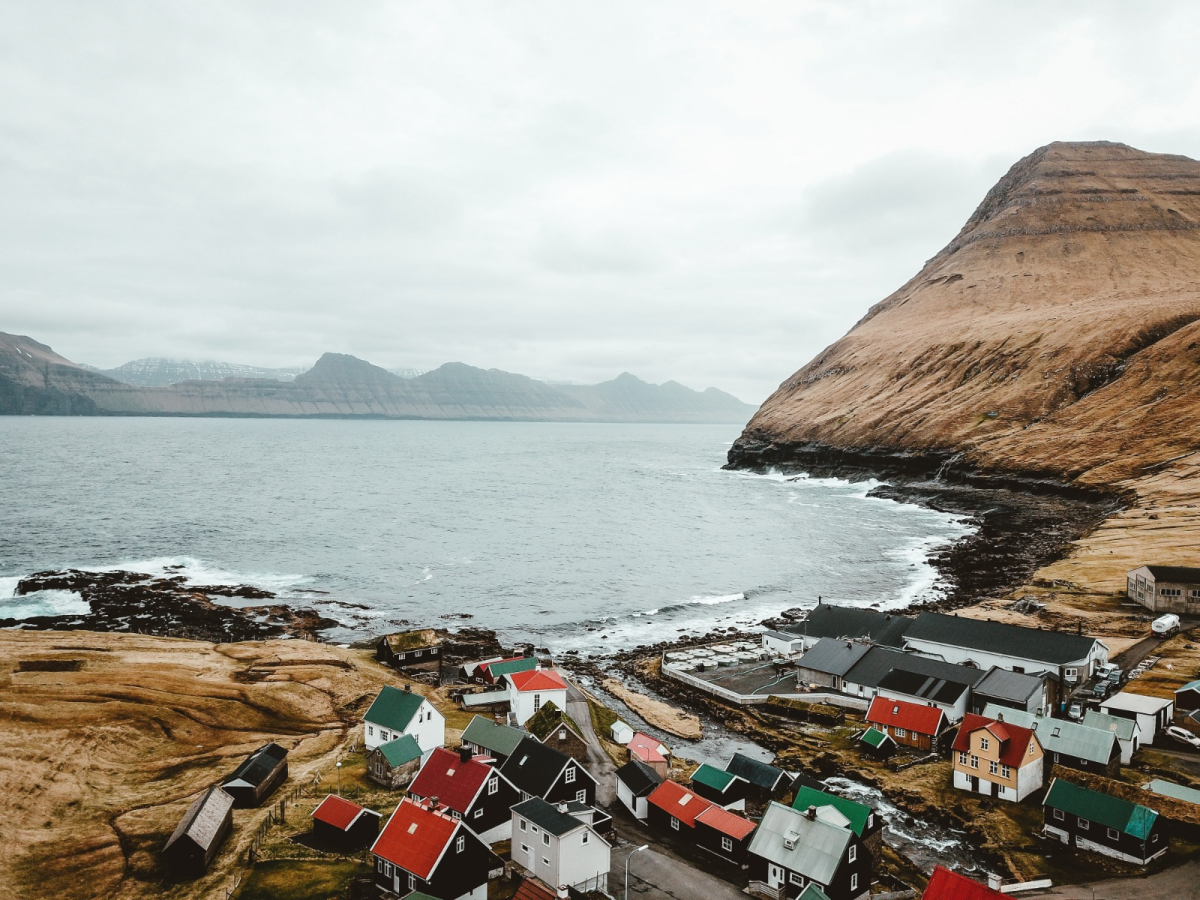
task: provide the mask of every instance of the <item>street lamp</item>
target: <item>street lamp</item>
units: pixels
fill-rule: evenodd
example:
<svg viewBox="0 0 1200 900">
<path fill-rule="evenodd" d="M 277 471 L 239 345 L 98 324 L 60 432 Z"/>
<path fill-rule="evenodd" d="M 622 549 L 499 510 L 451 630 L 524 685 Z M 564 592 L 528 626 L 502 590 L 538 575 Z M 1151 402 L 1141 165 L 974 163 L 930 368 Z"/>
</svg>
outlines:
<svg viewBox="0 0 1200 900">
<path fill-rule="evenodd" d="M 337 793 L 340 797 L 340 770 L 342 766 L 342 762 L 337 760 L 336 764 L 337 776 Z"/>
<path fill-rule="evenodd" d="M 632 856 L 638 852 L 648 849 L 649 845 L 642 845 L 631 851 L 626 860 L 625 867 L 625 881 L 624 900 L 629 900 L 629 867 Z"/>
</svg>

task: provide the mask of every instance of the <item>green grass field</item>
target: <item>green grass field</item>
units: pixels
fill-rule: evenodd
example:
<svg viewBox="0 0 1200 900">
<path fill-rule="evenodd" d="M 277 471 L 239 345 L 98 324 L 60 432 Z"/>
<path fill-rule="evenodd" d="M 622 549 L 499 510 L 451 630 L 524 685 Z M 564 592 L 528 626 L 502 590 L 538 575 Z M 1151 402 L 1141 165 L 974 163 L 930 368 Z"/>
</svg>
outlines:
<svg viewBox="0 0 1200 900">
<path fill-rule="evenodd" d="M 353 876 L 371 873 L 370 865 L 351 860 L 277 860 L 262 862 L 256 865 L 243 883 L 236 900 L 330 900 L 344 895 Z"/>
</svg>

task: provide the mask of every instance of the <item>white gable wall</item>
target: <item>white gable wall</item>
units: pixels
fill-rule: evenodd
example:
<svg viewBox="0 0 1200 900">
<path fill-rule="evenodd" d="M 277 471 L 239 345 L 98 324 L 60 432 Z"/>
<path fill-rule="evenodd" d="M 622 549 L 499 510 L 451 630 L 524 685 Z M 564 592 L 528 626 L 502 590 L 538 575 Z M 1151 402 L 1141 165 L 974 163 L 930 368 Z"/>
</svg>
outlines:
<svg viewBox="0 0 1200 900">
<path fill-rule="evenodd" d="M 524 725 L 541 708 L 552 701 L 559 710 L 566 711 L 566 689 L 554 689 L 522 692 L 517 690 L 515 686 L 510 685 L 509 691 L 510 703 L 510 710 L 520 725 Z"/>
<path fill-rule="evenodd" d="M 1067 663 L 1060 667 L 1042 662 L 1026 659 L 1016 655 L 977 650 L 916 639 L 905 638 L 906 648 L 922 655 L 956 664 L 971 664 L 984 671 L 994 666 L 1010 671 L 1020 671 L 1034 675 L 1049 673 L 1057 676 L 1061 667 L 1065 681 L 1071 684 L 1081 683 L 1091 677 L 1097 666 L 1108 662 L 1108 648 L 1100 641 L 1094 642 L 1091 651 L 1087 657 Z"/>
<path fill-rule="evenodd" d="M 397 731 L 383 726 L 368 719 L 364 720 L 364 743 L 367 751 L 407 734 L 411 734 L 422 751 L 423 758 L 427 758 L 433 748 L 445 746 L 445 717 L 426 700 L 423 700 L 420 706 L 404 731 Z"/>
</svg>

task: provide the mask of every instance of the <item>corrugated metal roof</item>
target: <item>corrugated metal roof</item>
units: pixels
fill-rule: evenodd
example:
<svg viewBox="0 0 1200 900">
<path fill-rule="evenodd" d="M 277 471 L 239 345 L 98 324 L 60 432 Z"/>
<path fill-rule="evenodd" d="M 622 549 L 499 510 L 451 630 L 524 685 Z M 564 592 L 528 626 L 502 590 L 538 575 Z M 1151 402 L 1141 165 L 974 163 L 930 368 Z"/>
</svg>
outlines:
<svg viewBox="0 0 1200 900">
<path fill-rule="evenodd" d="M 1153 793 L 1194 804 L 1200 805 L 1200 790 L 1160 779 L 1154 779 L 1143 787 Z"/>
<path fill-rule="evenodd" d="M 722 792 L 738 777 L 730 773 L 719 769 L 705 762 L 691 776 L 691 782 L 698 783 Z"/>
<path fill-rule="evenodd" d="M 987 697 L 1025 704 L 1035 695 L 1041 692 L 1044 680 L 1028 674 L 1013 672 L 994 666 L 975 686 L 975 694 Z"/>
<path fill-rule="evenodd" d="M 822 638 L 798 659 L 797 665 L 801 668 L 842 677 L 871 649 L 868 645 L 832 638 Z"/>
<path fill-rule="evenodd" d="M 770 802 L 750 843 L 748 852 L 823 884 L 830 884 L 844 856 L 853 835 L 848 828 L 835 826 L 818 818 L 810 819 L 804 814 L 776 802 Z"/>
<path fill-rule="evenodd" d="M 822 603 L 813 609 L 803 622 L 784 627 L 786 631 L 811 638 L 866 638 L 878 644 L 889 646 L 900 646 L 903 635 L 914 620 L 904 616 L 879 612 L 861 607 L 840 606 Z"/>
<path fill-rule="evenodd" d="M 1159 814 L 1149 808 L 1103 793 L 1084 788 L 1059 778 L 1055 778 L 1042 804 L 1122 832 L 1140 840 L 1147 839 Z"/>
<path fill-rule="evenodd" d="M 412 735 L 406 734 L 399 739 L 390 741 L 379 746 L 379 751 L 389 765 L 393 767 L 405 764 L 421 757 L 422 753 L 418 743 Z"/>
<path fill-rule="evenodd" d="M 1131 741 L 1139 727 L 1135 719 L 1113 716 L 1089 708 L 1085 713 L 1082 723 L 1086 726 L 1111 732 L 1121 741 Z"/>
<path fill-rule="evenodd" d="M 847 682 L 873 687 L 878 687 L 882 679 L 895 669 L 944 679 L 949 681 L 974 685 L 985 676 L 984 671 L 889 648 L 876 646 L 871 648 L 845 676 Z"/>
<path fill-rule="evenodd" d="M 1109 709 L 1116 709 L 1149 715 L 1153 715 L 1172 703 L 1170 699 L 1154 697 L 1123 691 L 1103 701 L 1100 705 L 1102 710 Z"/>
<path fill-rule="evenodd" d="M 364 716 L 364 720 L 395 731 L 404 731 L 416 714 L 424 699 L 422 695 L 408 691 L 402 691 L 394 687 L 384 685 Z"/>
<path fill-rule="evenodd" d="M 826 792 L 807 787 L 800 787 L 792 805 L 795 810 L 803 812 L 810 806 L 832 806 L 844 815 L 849 822 L 849 827 L 861 838 L 873 812 L 869 806 Z"/>
<path fill-rule="evenodd" d="M 186 835 L 198 846 L 207 851 L 219 835 L 225 818 L 233 806 L 234 798 L 219 787 L 212 786 L 193 802 L 184 817 L 166 843 L 165 847 L 169 848 Z"/>
<path fill-rule="evenodd" d="M 787 777 L 787 773 L 782 769 L 744 755 L 737 751 L 726 766 L 726 771 L 738 776 L 755 785 L 773 791 L 778 785 L 781 778 Z"/>
<path fill-rule="evenodd" d="M 1001 655 L 1042 662 L 1056 666 L 1081 660 L 1088 656 L 1097 640 L 1088 636 L 1050 631 L 1003 623 L 930 612 L 920 614 L 905 635 L 906 644 L 917 639 L 945 645 L 996 653 Z"/>
<path fill-rule="evenodd" d="M 1112 758 L 1117 738 L 1113 732 L 1066 720 L 1034 715 L 1020 710 L 1015 710 L 988 703 L 982 713 L 986 717 L 1032 729 L 1045 751 L 1064 754 L 1104 765 Z"/>
</svg>

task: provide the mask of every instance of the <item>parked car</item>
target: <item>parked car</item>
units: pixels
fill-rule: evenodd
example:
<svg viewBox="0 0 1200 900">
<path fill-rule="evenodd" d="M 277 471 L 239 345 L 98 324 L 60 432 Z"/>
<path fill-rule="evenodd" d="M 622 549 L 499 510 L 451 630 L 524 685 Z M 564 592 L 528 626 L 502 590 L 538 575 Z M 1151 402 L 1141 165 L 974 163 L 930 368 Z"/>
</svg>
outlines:
<svg viewBox="0 0 1200 900">
<path fill-rule="evenodd" d="M 1112 687 L 1112 683 L 1107 680 L 1101 680 L 1096 683 L 1092 690 L 1092 694 L 1095 699 L 1103 700 L 1107 698 Z"/>
<path fill-rule="evenodd" d="M 1185 729 L 1179 726 L 1171 725 L 1164 729 L 1165 735 L 1176 742 L 1187 746 L 1193 749 L 1200 750 L 1200 737 Z"/>
<path fill-rule="evenodd" d="M 1117 686 L 1121 684 L 1123 673 L 1119 667 L 1114 666 L 1109 672 L 1107 677 L 1110 684 Z"/>
<path fill-rule="evenodd" d="M 1083 714 L 1083 704 L 1079 701 L 1072 701 L 1069 706 L 1067 714 L 1070 719 L 1075 720 L 1081 719 Z"/>
</svg>

